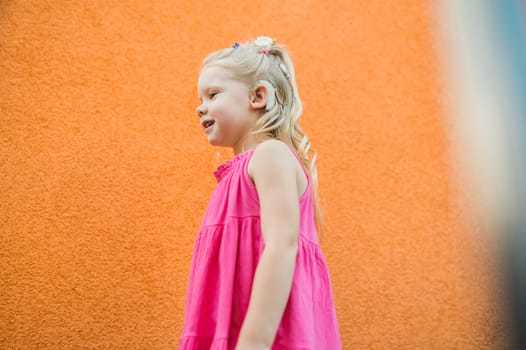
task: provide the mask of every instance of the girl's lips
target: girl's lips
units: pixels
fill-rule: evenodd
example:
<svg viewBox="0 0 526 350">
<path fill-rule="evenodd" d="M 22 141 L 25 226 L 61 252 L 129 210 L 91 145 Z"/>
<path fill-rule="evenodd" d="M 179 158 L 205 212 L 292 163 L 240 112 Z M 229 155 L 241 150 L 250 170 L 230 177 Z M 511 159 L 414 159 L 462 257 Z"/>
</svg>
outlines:
<svg viewBox="0 0 526 350">
<path fill-rule="evenodd" d="M 208 120 L 210 121 L 205 121 L 203 124 L 204 127 L 206 128 L 215 122 L 212 120 Z"/>
<path fill-rule="evenodd" d="M 206 132 L 210 130 L 215 123 L 215 121 L 211 120 L 212 121 L 208 121 L 204 122 L 202 126 L 204 131 Z"/>
</svg>

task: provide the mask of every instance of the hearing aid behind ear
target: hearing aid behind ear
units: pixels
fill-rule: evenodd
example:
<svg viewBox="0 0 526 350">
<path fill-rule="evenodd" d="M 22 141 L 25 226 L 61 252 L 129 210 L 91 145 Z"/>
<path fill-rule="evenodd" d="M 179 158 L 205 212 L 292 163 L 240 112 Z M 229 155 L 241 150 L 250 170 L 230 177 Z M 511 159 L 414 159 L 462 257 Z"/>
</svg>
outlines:
<svg viewBox="0 0 526 350">
<path fill-rule="evenodd" d="M 275 94 L 275 89 L 271 83 L 266 80 L 259 80 L 258 83 L 263 85 L 267 88 L 268 92 L 267 103 L 264 110 L 268 111 L 272 108 L 275 103 L 276 99 Z"/>
</svg>

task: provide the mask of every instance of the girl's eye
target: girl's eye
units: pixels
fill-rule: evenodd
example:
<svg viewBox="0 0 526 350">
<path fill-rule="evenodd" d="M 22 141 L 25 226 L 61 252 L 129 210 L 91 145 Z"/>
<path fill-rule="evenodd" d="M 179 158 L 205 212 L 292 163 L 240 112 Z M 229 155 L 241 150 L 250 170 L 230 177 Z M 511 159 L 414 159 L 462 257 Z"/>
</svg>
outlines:
<svg viewBox="0 0 526 350">
<path fill-rule="evenodd" d="M 217 95 L 217 92 L 213 92 L 212 94 L 211 92 L 209 96 L 211 100 L 212 99 Z"/>
</svg>

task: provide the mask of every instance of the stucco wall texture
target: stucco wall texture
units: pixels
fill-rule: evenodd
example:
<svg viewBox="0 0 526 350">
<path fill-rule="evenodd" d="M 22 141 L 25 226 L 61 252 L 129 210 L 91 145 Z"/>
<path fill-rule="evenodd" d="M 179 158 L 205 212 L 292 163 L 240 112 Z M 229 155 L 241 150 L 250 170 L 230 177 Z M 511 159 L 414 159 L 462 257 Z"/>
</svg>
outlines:
<svg viewBox="0 0 526 350">
<path fill-rule="evenodd" d="M 211 173 L 217 165 L 233 156 L 231 150 L 209 146 L 198 124 L 196 82 L 201 59 L 210 51 L 261 35 L 269 35 L 288 46 L 296 66 L 298 85 L 306 108 L 301 122 L 318 152 L 319 180 L 326 225 L 322 245 L 330 268 L 344 349 L 489 349 L 497 346 L 502 339 L 490 246 L 456 200 L 464 192 L 452 182 L 447 127 L 441 101 L 439 66 L 433 37 L 434 15 L 427 3 L 417 0 L 393 1 L 198 1 L 1 1 L 0 6 L 0 231 L 0 349 L 174 349 L 182 328 L 185 294 L 194 239 L 216 180 Z"/>
</svg>

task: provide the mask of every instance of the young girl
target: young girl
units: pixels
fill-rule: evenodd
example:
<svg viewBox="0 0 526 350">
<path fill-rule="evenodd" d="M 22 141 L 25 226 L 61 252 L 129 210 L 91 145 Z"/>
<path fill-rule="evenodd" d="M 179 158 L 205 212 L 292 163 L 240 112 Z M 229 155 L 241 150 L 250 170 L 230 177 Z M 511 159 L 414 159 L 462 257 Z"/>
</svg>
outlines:
<svg viewBox="0 0 526 350">
<path fill-rule="evenodd" d="M 239 44 L 213 53 L 205 58 L 198 82 L 198 93 L 201 103 L 197 110 L 200 124 L 211 145 L 233 148 L 235 156 L 213 171 L 218 183 L 212 195 L 195 243 L 186 300 L 184 327 L 179 346 L 179 350 L 278 350 L 339 350 L 341 346 L 328 269 L 318 241 L 319 213 L 316 192 L 316 168 L 307 155 L 310 143 L 298 123 L 302 108 L 296 85 L 293 65 L 285 48 L 268 37 L 258 37 L 255 41 Z"/>
</svg>

